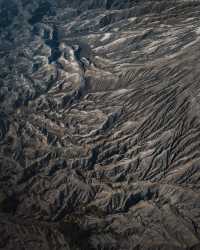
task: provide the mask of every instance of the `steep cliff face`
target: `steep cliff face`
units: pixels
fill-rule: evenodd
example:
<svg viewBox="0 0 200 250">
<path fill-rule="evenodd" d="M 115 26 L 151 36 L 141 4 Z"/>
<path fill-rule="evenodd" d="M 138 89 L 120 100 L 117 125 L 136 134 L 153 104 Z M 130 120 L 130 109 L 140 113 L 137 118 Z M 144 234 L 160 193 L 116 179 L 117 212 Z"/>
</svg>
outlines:
<svg viewBox="0 0 200 250">
<path fill-rule="evenodd" d="M 54 1 L 0 0 L 0 236 L 0 249 L 39 249 L 43 250 L 66 249 L 137 249 L 200 250 L 200 72 L 200 5 L 199 1 L 111 0 Z"/>
</svg>

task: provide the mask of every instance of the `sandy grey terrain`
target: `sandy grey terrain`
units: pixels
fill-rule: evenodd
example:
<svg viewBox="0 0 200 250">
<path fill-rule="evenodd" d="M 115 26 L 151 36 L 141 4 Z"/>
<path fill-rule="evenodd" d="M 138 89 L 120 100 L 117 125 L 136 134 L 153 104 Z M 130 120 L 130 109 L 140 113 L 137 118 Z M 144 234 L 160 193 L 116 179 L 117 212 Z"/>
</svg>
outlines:
<svg viewBox="0 0 200 250">
<path fill-rule="evenodd" d="M 129 0 L 32 0 L 0 0 L 0 249 L 11 250 L 91 250 L 200 250 L 200 1 Z"/>
</svg>

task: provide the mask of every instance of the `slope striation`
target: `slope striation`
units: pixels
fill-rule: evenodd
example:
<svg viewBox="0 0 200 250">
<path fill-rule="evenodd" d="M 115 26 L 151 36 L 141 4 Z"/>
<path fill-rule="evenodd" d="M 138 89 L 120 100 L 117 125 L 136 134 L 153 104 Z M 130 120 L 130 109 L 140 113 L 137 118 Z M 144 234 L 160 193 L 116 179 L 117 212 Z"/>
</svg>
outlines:
<svg viewBox="0 0 200 250">
<path fill-rule="evenodd" d="M 72 249 L 172 250 L 200 250 L 200 72 L 200 5 L 199 1 L 113 0 L 95 0 L 69 1 L 37 0 L 33 1 L 21 0 L 0 0 L 0 233 L 2 238 L 0 248 L 5 249 L 55 250 Z"/>
</svg>

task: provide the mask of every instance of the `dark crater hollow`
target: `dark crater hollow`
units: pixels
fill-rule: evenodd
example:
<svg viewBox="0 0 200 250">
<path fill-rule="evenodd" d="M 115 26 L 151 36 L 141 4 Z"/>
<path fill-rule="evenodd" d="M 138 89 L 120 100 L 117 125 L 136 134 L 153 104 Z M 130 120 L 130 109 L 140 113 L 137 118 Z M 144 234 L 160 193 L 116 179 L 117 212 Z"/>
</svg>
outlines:
<svg viewBox="0 0 200 250">
<path fill-rule="evenodd" d="M 49 16 L 47 15 L 51 16 L 56 14 L 55 13 L 52 9 L 52 5 L 47 1 L 43 1 L 45 2 L 40 3 L 38 7 L 39 8 L 36 8 L 32 14 L 32 16 L 29 20 L 29 23 L 32 25 L 37 24 L 35 23 L 41 22 L 44 16 Z"/>
<path fill-rule="evenodd" d="M 47 44 L 51 49 L 51 56 L 48 58 L 49 62 L 49 63 L 56 62 L 57 60 L 61 55 L 61 53 L 59 49 L 59 35 L 58 30 L 55 26 L 53 31 L 52 38 L 53 39 L 45 38 L 46 45 Z"/>
<path fill-rule="evenodd" d="M 11 0 L 12 1 L 6 1 L 0 2 L 0 13 L 1 17 L 0 24 L 0 31 L 5 28 L 12 24 L 13 20 L 18 14 L 18 7 L 16 3 L 15 5 L 15 2 Z"/>
</svg>

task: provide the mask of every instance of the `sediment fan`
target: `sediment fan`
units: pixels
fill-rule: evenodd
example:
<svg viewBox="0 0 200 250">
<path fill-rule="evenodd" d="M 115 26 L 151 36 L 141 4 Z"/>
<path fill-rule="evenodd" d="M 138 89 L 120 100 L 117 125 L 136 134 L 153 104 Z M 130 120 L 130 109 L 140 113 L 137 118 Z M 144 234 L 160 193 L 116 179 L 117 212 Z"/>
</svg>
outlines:
<svg viewBox="0 0 200 250">
<path fill-rule="evenodd" d="M 33 250 L 75 249 L 86 250 L 90 249 L 157 250 L 200 250 L 200 74 L 200 1 L 136 1 L 59 0 L 55 1 L 1 0 L 0 5 L 0 249 Z"/>
</svg>

